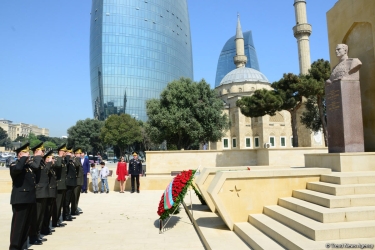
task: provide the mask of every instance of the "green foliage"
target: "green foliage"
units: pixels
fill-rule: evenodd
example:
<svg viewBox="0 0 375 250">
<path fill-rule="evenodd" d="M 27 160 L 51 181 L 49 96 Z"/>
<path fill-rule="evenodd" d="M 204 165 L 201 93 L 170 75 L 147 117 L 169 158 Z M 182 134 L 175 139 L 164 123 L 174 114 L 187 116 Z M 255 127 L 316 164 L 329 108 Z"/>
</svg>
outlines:
<svg viewBox="0 0 375 250">
<path fill-rule="evenodd" d="M 291 73 L 283 74 L 283 78 L 278 81 L 273 83 L 272 86 L 277 94 L 282 98 L 282 104 L 279 110 L 296 111 L 300 107 L 302 103 L 302 99 L 306 91 L 304 82 L 302 82 L 300 77 Z"/>
<path fill-rule="evenodd" d="M 37 139 L 43 142 L 45 142 L 49 140 L 49 137 L 44 135 L 39 135 L 38 134 Z"/>
<path fill-rule="evenodd" d="M 30 133 L 28 137 L 28 140 L 30 144 L 30 148 L 34 147 L 40 143 L 42 142 L 38 139 L 37 140 L 37 136 L 35 134 L 31 133 Z"/>
<path fill-rule="evenodd" d="M 197 196 L 200 201 L 202 205 L 207 205 L 207 204 L 203 197 L 197 188 L 192 184 L 191 185 L 191 186 Z"/>
<path fill-rule="evenodd" d="M 312 64 L 308 75 L 304 76 L 303 82 L 304 81 L 309 89 L 308 93 L 305 96 L 309 98 L 306 104 L 306 111 L 302 114 L 301 119 L 302 123 L 308 128 L 316 132 L 322 129 L 325 137 L 325 141 L 327 146 L 327 127 L 326 118 L 325 95 L 325 82 L 330 76 L 331 72 L 330 63 L 323 59 L 319 59 Z"/>
<path fill-rule="evenodd" d="M 11 149 L 13 146 L 11 141 L 9 137 L 7 137 L 1 140 L 0 141 L 0 146 L 5 147 L 7 149 Z"/>
<path fill-rule="evenodd" d="M 55 143 L 50 141 L 45 141 L 44 143 L 44 147 L 47 149 L 57 149 L 57 147 Z"/>
<path fill-rule="evenodd" d="M 88 119 L 76 121 L 76 125 L 71 127 L 67 130 L 68 134 L 68 142 L 69 146 L 78 147 L 82 148 L 84 152 L 85 151 L 90 152 L 94 154 L 99 151 L 103 150 L 103 145 L 100 136 L 100 132 L 105 122 L 93 119 L 86 118 Z"/>
<path fill-rule="evenodd" d="M 6 131 L 0 127 L 0 146 L 7 148 L 12 148 L 12 145 L 11 140 L 10 140 Z"/>
<path fill-rule="evenodd" d="M 276 114 L 274 113 L 279 110 L 283 102 L 282 97 L 278 96 L 276 92 L 271 90 L 271 91 L 264 89 L 259 89 L 261 90 L 256 90 L 252 96 L 246 96 L 236 102 L 237 107 L 239 107 L 243 115 L 250 117 L 260 117 L 266 115 L 272 116 Z"/>
<path fill-rule="evenodd" d="M 22 142 L 20 143 L 25 144 L 28 140 L 28 138 L 27 137 L 19 136 L 13 141 L 16 142 Z"/>
<path fill-rule="evenodd" d="M 142 136 L 139 122 L 131 117 L 130 115 L 126 114 L 122 114 L 120 115 L 112 115 L 107 118 L 101 131 L 100 137 L 104 144 L 112 146 L 117 146 L 120 151 L 120 155 L 124 155 L 125 150 L 127 146 L 136 142 L 140 142 L 142 140 Z"/>
<path fill-rule="evenodd" d="M 186 78 L 181 78 L 168 84 L 161 94 L 159 99 L 154 99 L 148 100 L 146 104 L 147 108 L 148 122 L 146 130 L 153 142 L 160 143 L 166 139 L 168 145 L 172 144 L 176 145 L 178 149 L 190 149 L 192 144 L 197 143 L 202 143 L 210 141 L 214 142 L 222 138 L 224 130 L 229 128 L 228 117 L 223 114 L 223 102 L 219 99 L 215 90 L 211 90 L 209 85 L 203 79 L 199 82 L 194 82 L 190 79 Z"/>
<path fill-rule="evenodd" d="M 0 126 L 0 141 L 7 138 L 8 136 L 7 132 L 2 128 Z"/>
</svg>

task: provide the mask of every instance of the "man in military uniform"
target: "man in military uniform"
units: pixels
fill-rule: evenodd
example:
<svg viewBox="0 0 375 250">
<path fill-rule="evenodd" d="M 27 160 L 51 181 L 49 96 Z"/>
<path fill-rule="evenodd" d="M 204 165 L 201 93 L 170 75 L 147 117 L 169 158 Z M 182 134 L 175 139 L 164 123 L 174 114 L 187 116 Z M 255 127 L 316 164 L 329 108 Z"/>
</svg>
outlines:
<svg viewBox="0 0 375 250">
<path fill-rule="evenodd" d="M 47 202 L 41 229 L 41 233 L 45 235 L 48 235 L 55 231 L 49 227 L 52 213 L 53 206 L 55 203 L 57 192 L 57 184 L 54 169 L 53 149 L 44 156 L 46 164 L 46 168 L 48 171 L 48 179 L 49 183 L 48 188 L 48 195 Z"/>
<path fill-rule="evenodd" d="M 81 163 L 81 155 L 82 151 L 81 148 L 76 148 L 74 151 L 75 157 L 74 162 L 75 168 L 76 166 L 77 178 L 77 185 L 74 189 L 74 198 L 75 196 L 74 204 L 72 201 L 71 210 L 71 215 L 75 215 L 77 216 L 80 214 L 78 210 L 78 204 L 82 187 L 82 186 L 84 183 L 83 177 L 84 179 L 83 171 L 83 167 Z"/>
<path fill-rule="evenodd" d="M 75 200 L 74 193 L 74 189 L 77 185 L 77 173 L 75 163 L 74 165 L 75 158 L 72 154 L 72 147 L 68 147 L 66 152 L 65 161 L 66 166 L 67 170 L 66 177 L 66 185 L 67 189 L 66 194 L 64 205 L 63 220 L 66 221 L 73 221 L 71 220 L 76 218 L 72 217 L 71 214 L 70 203 L 74 204 Z"/>
<path fill-rule="evenodd" d="M 135 191 L 135 182 L 136 180 L 137 188 L 137 193 L 141 192 L 140 191 L 140 187 L 139 176 L 142 175 L 142 163 L 138 158 L 138 152 L 134 151 L 135 152 L 132 152 L 133 157 L 134 158 L 129 161 L 129 170 L 128 172 L 131 176 L 131 185 L 132 189 L 131 193 L 134 193 Z"/>
<path fill-rule="evenodd" d="M 27 248 L 27 242 L 26 242 L 30 225 L 31 215 L 32 208 L 36 201 L 35 186 L 35 174 L 31 171 L 39 168 L 41 157 L 35 157 L 30 160 L 29 153 L 29 143 L 26 144 L 15 150 L 18 160 L 10 165 L 10 173 L 12 180 L 12 187 L 11 200 L 13 215 L 11 224 L 10 243 L 9 250 L 17 250 Z"/>
<path fill-rule="evenodd" d="M 46 208 L 46 204 L 48 196 L 48 187 L 49 181 L 48 174 L 48 170 L 46 167 L 44 153 L 45 149 L 42 142 L 31 149 L 34 155 L 32 159 L 37 159 L 40 163 L 40 168 L 33 171 L 35 175 L 36 191 L 36 203 L 33 207 L 32 213 L 33 217 L 31 223 L 29 234 L 29 243 L 35 245 L 42 245 L 42 240 L 40 236 L 40 230 L 41 230 L 44 212 Z"/>
<path fill-rule="evenodd" d="M 62 209 L 65 199 L 67 186 L 66 188 L 66 172 L 67 172 L 64 158 L 67 150 L 66 148 L 66 144 L 64 144 L 57 148 L 58 154 L 58 155 L 54 164 L 55 174 L 56 172 L 57 190 L 56 204 L 53 208 L 52 225 L 54 227 L 62 227 L 66 225 L 66 224 L 61 221 L 60 222 L 61 210 Z"/>
</svg>

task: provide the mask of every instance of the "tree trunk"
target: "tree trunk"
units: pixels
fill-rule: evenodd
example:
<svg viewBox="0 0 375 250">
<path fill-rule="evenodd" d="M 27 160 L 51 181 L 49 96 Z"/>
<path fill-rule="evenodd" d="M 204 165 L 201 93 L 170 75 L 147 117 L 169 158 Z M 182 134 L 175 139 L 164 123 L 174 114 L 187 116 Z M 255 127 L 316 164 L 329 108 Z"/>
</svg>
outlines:
<svg viewBox="0 0 375 250">
<path fill-rule="evenodd" d="M 327 124 L 323 110 L 323 105 L 322 101 L 323 101 L 321 96 L 317 96 L 317 99 L 319 114 L 322 125 L 323 132 L 324 136 L 325 145 L 327 148 L 328 144 L 328 137 Z"/>
<path fill-rule="evenodd" d="M 289 111 L 291 115 L 291 122 L 293 138 L 293 147 L 298 147 L 298 141 L 297 124 L 297 110 L 299 109 L 292 109 L 294 110 L 289 110 Z"/>
</svg>

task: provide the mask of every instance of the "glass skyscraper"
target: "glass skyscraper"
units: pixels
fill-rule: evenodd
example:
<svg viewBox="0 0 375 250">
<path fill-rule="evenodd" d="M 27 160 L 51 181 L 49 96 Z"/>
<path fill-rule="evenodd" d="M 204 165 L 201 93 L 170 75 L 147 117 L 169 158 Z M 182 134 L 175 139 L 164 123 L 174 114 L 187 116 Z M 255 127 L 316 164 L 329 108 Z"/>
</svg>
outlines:
<svg viewBox="0 0 375 250">
<path fill-rule="evenodd" d="M 146 100 L 153 98 L 159 98 L 161 92 L 166 86 L 170 82 L 181 77 L 188 77 L 193 79 L 192 49 L 187 0 L 92 0 L 90 35 L 90 74 L 92 103 L 94 118 L 103 120 L 112 114 L 126 113 L 137 119 L 147 121 L 146 108 Z"/>
<path fill-rule="evenodd" d="M 234 35 L 233 37 L 229 38 L 225 44 L 220 54 L 217 66 L 216 76 L 215 83 L 215 87 L 219 86 L 221 81 L 228 73 L 236 68 L 236 66 L 234 63 L 233 58 L 236 54 L 235 37 Z M 245 54 L 247 57 L 247 62 L 245 66 L 247 68 L 252 68 L 260 71 L 259 67 L 258 60 L 254 44 L 251 31 L 247 31 L 243 33 L 245 49 Z"/>
</svg>

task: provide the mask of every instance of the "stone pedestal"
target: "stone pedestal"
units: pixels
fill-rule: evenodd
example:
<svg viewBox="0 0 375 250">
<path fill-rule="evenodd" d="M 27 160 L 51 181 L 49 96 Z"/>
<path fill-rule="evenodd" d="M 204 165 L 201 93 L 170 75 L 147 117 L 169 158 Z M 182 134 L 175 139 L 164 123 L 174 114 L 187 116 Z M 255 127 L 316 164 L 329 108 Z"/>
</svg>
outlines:
<svg viewBox="0 0 375 250">
<path fill-rule="evenodd" d="M 339 80 L 325 86 L 326 97 L 327 117 L 328 139 L 328 145 L 329 153 L 361 152 L 364 152 L 363 122 L 362 115 L 360 85 L 360 81 L 346 80 Z"/>
<path fill-rule="evenodd" d="M 343 153 L 309 154 L 305 154 L 305 167 L 310 168 L 328 168 L 336 172 L 354 172 L 371 171 L 375 171 L 375 152 L 361 152 L 359 153 Z"/>
</svg>

